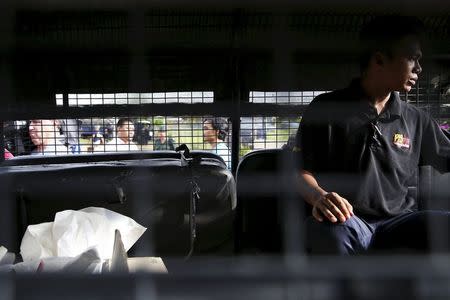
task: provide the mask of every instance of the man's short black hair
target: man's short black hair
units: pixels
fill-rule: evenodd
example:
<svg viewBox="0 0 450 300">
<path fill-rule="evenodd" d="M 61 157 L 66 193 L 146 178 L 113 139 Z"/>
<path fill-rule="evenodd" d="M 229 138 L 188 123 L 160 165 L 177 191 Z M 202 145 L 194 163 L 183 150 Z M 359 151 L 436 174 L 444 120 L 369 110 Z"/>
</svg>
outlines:
<svg viewBox="0 0 450 300">
<path fill-rule="evenodd" d="M 226 118 L 220 117 L 208 117 L 203 120 L 203 123 L 207 122 L 212 124 L 213 129 L 218 131 L 218 139 L 224 141 L 225 141 L 226 138 L 228 134 L 229 128 L 228 121 Z"/>
<path fill-rule="evenodd" d="M 379 51 L 389 56 L 392 56 L 392 49 L 396 42 L 397 42 L 404 37 L 411 35 L 418 37 L 421 40 L 425 31 L 425 26 L 418 18 L 410 16 L 389 15 L 391 16 L 380 16 L 373 19 L 363 27 L 360 33 L 360 64 L 361 70 L 365 70 L 367 67 L 370 59 L 375 52 Z"/>
<path fill-rule="evenodd" d="M 116 126 L 116 128 L 123 126 L 126 123 L 130 123 L 134 124 L 135 123 L 131 120 L 133 119 L 127 118 L 120 118 L 117 123 Z"/>
</svg>

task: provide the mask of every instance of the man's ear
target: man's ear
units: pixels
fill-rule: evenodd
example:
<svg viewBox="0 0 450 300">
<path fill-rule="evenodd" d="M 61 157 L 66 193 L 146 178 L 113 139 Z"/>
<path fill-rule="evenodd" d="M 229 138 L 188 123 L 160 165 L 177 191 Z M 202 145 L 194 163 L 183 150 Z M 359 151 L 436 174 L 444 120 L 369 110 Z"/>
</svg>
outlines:
<svg viewBox="0 0 450 300">
<path fill-rule="evenodd" d="M 385 61 L 385 55 L 382 53 L 378 51 L 374 53 L 373 58 L 374 63 L 378 66 L 383 66 Z"/>
</svg>

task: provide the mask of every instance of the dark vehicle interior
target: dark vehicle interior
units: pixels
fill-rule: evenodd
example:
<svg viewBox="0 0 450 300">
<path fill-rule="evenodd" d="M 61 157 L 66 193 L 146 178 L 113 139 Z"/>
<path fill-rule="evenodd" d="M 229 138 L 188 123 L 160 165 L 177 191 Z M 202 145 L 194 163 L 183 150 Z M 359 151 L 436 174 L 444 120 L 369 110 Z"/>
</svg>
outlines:
<svg viewBox="0 0 450 300">
<path fill-rule="evenodd" d="M 435 0 L 391 1 L 205 1 L 17 1 L 7 0 L 0 4 L 1 51 L 0 170 L 0 245 L 17 254 L 16 262 L 20 262 L 21 241 L 28 225 L 54 221 L 56 212 L 100 206 L 132 218 L 148 229 L 127 253 L 131 257 L 161 257 L 169 274 L 147 273 L 126 274 L 32 273 L 0 272 L 0 299 L 425 299 L 449 299 L 450 253 L 425 254 L 406 251 L 352 257 L 314 256 L 307 254 L 304 243 L 304 219 L 311 214 L 311 208 L 297 193 L 299 157 L 293 151 L 295 136 L 303 114 L 314 97 L 346 86 L 358 73 L 358 34 L 364 24 L 376 16 L 397 14 L 416 16 L 425 24 L 428 43 L 423 48 L 422 73 L 418 82 L 409 93 L 400 93 L 400 98 L 428 112 L 448 135 L 450 120 L 450 3 Z M 427 165 L 418 170 L 417 185 L 411 187 L 421 209 L 450 210 L 450 173 L 441 173 Z M 51 125 L 41 125 L 41 133 L 53 141 L 45 151 L 33 143 L 32 120 L 51 120 Z M 219 117 L 227 122 L 222 139 L 213 140 L 206 134 L 205 119 Z M 441 236 L 450 236 L 445 230 L 429 230 L 429 243 L 443 243 Z M 167 147 L 169 138 L 178 149 L 171 150 Z M 121 141 L 124 130 L 128 135 L 126 144 Z M 5 160 L 7 150 L 14 158 Z"/>
</svg>

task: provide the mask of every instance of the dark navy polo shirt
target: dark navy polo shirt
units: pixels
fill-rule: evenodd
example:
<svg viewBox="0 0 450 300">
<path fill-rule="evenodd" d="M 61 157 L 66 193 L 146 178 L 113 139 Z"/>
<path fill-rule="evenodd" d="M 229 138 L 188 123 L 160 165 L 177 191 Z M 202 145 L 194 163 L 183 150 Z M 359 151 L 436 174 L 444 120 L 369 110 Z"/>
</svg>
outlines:
<svg viewBox="0 0 450 300">
<path fill-rule="evenodd" d="M 431 165 L 441 171 L 449 170 L 450 152 L 450 141 L 431 117 L 425 112 L 401 100 L 396 92 L 392 93 L 383 111 L 378 115 L 375 108 L 371 106 L 357 79 L 347 88 L 320 95 L 313 100 L 303 116 L 297 135 L 298 146 L 303 169 L 312 173 L 316 178 L 320 186 L 329 192 L 336 192 L 351 202 L 356 213 L 369 216 L 380 217 L 392 216 L 417 209 L 415 190 L 417 185 L 417 173 L 419 165 Z"/>
</svg>

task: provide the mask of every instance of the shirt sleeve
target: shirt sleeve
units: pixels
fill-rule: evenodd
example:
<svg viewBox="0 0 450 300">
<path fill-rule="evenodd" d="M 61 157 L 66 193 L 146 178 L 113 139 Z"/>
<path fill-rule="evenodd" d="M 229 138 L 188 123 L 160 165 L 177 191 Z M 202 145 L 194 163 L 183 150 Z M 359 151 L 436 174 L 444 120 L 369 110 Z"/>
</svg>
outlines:
<svg viewBox="0 0 450 300">
<path fill-rule="evenodd" d="M 313 101 L 303 115 L 296 137 L 296 144 L 294 151 L 298 153 L 297 161 L 299 161 L 298 165 L 300 169 L 313 173 L 322 169 L 322 165 L 327 162 L 328 137 L 326 112 L 326 108 Z"/>
<path fill-rule="evenodd" d="M 449 134 L 444 132 L 439 126 L 435 120 L 428 116 L 427 116 L 425 121 L 422 141 L 421 150 L 421 165 L 430 165 L 439 171 L 443 173 L 450 172 L 450 141 Z"/>
</svg>

